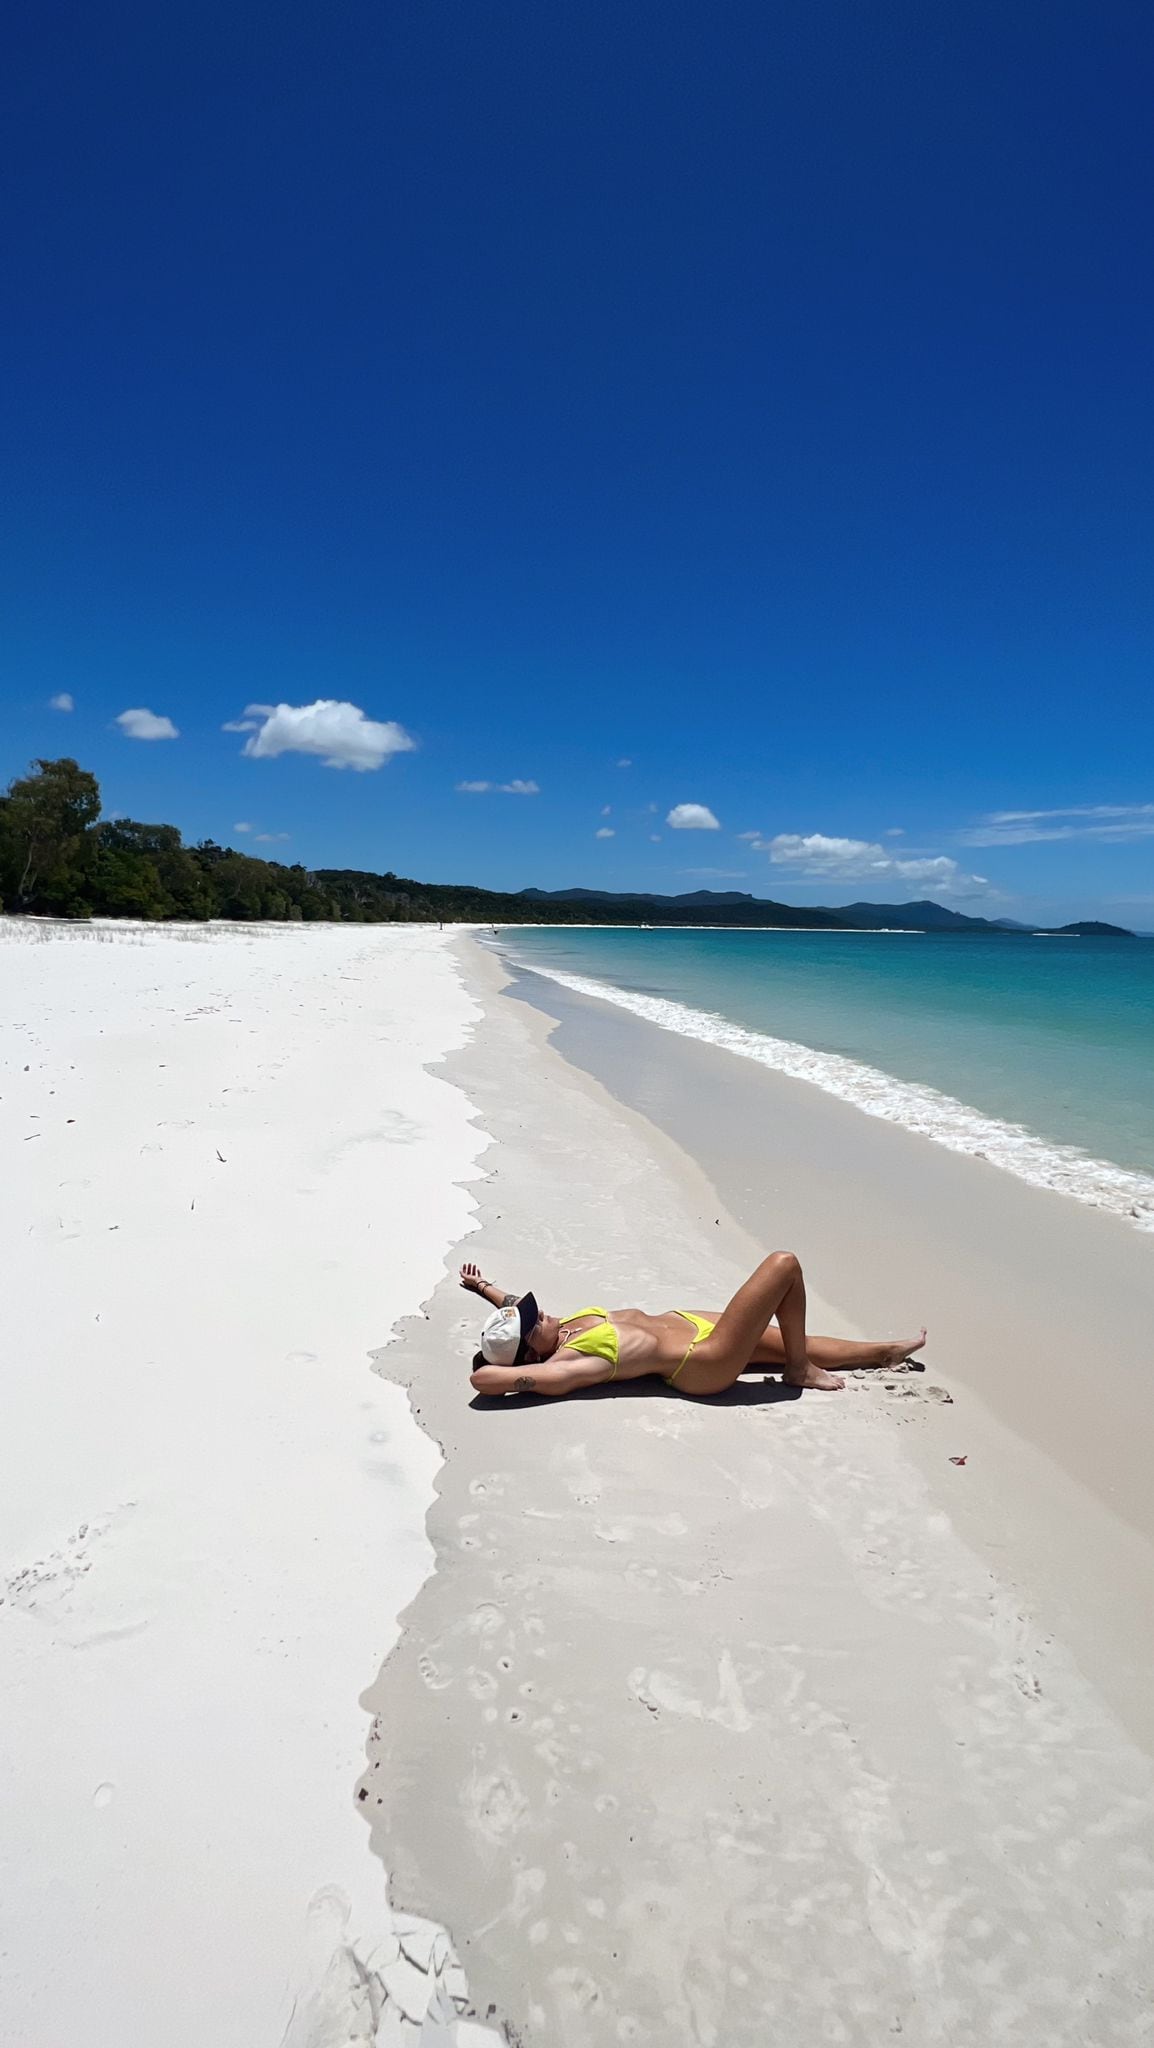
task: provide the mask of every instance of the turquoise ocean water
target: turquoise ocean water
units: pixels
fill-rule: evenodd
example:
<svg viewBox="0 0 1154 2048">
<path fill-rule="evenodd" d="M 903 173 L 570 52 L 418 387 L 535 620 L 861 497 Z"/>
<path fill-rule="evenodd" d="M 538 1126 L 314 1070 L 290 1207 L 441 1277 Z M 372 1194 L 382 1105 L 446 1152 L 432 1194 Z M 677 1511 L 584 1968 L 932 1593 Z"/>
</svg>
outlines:
<svg viewBox="0 0 1154 2048">
<path fill-rule="evenodd" d="M 607 997 L 667 1029 L 726 1046 L 959 1151 L 977 1154 L 1026 1180 L 1116 1212 L 1140 1228 L 1154 1230 L 1154 940 L 672 930 L 556 928 L 506 930 L 501 947 L 513 958 L 584 993 Z"/>
</svg>

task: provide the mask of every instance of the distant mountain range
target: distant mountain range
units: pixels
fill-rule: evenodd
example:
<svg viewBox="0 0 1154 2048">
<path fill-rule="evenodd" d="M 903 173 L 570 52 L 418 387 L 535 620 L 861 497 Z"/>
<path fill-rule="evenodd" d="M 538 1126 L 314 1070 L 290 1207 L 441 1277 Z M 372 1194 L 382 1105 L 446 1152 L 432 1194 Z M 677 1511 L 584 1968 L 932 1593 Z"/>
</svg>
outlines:
<svg viewBox="0 0 1154 2048">
<path fill-rule="evenodd" d="M 1127 929 L 1096 920 L 1083 920 L 1053 928 L 1039 928 L 1010 919 L 991 920 L 961 913 L 924 898 L 902 904 L 858 902 L 839 907 L 808 907 L 803 910 L 768 899 L 758 899 L 749 892 L 701 890 L 672 895 L 643 892 L 612 892 L 579 887 L 548 891 L 530 887 L 517 893 L 536 903 L 588 904 L 592 910 L 627 904 L 650 905 L 665 923 L 679 910 L 692 913 L 694 922 L 700 922 L 702 912 L 717 910 L 719 923 L 801 924 L 808 928 L 905 930 L 931 933 L 942 932 L 1029 933 L 1043 929 L 1046 935 L 1090 937 L 1134 936 Z"/>
<path fill-rule="evenodd" d="M 85 919 L 94 916 L 132 919 L 471 923 L 837 930 L 890 928 L 930 933 L 1029 931 L 1011 921 L 975 918 L 926 900 L 897 905 L 857 902 L 839 909 L 790 906 L 744 892 L 700 890 L 670 895 L 585 889 L 494 891 L 473 884 L 429 883 L 387 872 L 316 869 L 267 861 L 207 839 L 187 848 L 176 826 L 102 817 L 98 779 L 70 757 L 41 761 L 0 796 L 0 913 Z M 1087 921 L 1057 928 L 1063 935 L 1134 937 L 1117 926 Z"/>
</svg>

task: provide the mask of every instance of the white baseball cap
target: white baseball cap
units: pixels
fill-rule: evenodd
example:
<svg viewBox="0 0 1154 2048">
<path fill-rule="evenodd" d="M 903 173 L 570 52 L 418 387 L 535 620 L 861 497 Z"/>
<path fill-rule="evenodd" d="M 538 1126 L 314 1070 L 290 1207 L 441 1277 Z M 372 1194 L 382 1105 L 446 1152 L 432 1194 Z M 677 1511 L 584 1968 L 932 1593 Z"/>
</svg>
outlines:
<svg viewBox="0 0 1154 2048">
<path fill-rule="evenodd" d="M 535 1296 L 526 1293 L 518 1303 L 495 1309 L 482 1326 L 479 1356 L 484 1363 L 508 1367 L 520 1363 L 524 1355 L 524 1344 L 539 1319 L 539 1311 Z"/>
</svg>

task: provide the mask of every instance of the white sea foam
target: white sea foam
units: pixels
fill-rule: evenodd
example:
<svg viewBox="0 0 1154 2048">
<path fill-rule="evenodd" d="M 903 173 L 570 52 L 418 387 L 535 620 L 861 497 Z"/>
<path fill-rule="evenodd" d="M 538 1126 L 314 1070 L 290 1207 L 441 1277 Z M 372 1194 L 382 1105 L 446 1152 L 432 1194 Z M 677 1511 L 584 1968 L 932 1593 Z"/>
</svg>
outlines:
<svg viewBox="0 0 1154 2048">
<path fill-rule="evenodd" d="M 1113 1213 L 1139 1229 L 1154 1232 L 1154 1178 L 1091 1156 L 1079 1148 L 1047 1141 L 1019 1124 L 994 1119 L 932 1087 L 904 1081 L 863 1063 L 747 1028 L 719 1015 L 668 999 L 639 994 L 596 979 L 533 963 L 531 969 L 578 993 L 617 1004 L 670 1032 L 708 1042 L 823 1090 L 872 1116 L 903 1126 L 953 1151 L 982 1160 L 1029 1183 Z"/>
</svg>

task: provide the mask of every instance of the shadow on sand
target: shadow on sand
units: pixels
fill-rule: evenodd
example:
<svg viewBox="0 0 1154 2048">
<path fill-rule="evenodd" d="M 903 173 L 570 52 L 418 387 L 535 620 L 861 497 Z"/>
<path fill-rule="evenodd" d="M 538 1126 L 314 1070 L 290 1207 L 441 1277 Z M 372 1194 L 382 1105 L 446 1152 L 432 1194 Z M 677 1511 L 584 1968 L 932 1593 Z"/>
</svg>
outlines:
<svg viewBox="0 0 1154 2048">
<path fill-rule="evenodd" d="M 798 1400 L 804 1390 L 772 1378 L 752 1378 L 741 1380 L 719 1393 L 707 1396 L 686 1395 L 668 1386 L 660 1376 L 652 1375 L 634 1380 L 590 1386 L 562 1397 L 568 1402 L 614 1399 L 660 1398 L 678 1400 L 694 1400 L 708 1405 L 727 1406 L 767 1405 Z M 559 1397 L 531 1393 L 484 1396 L 475 1393 L 469 1405 L 482 1410 L 502 1405 L 516 1409 L 549 1405 Z"/>
</svg>

